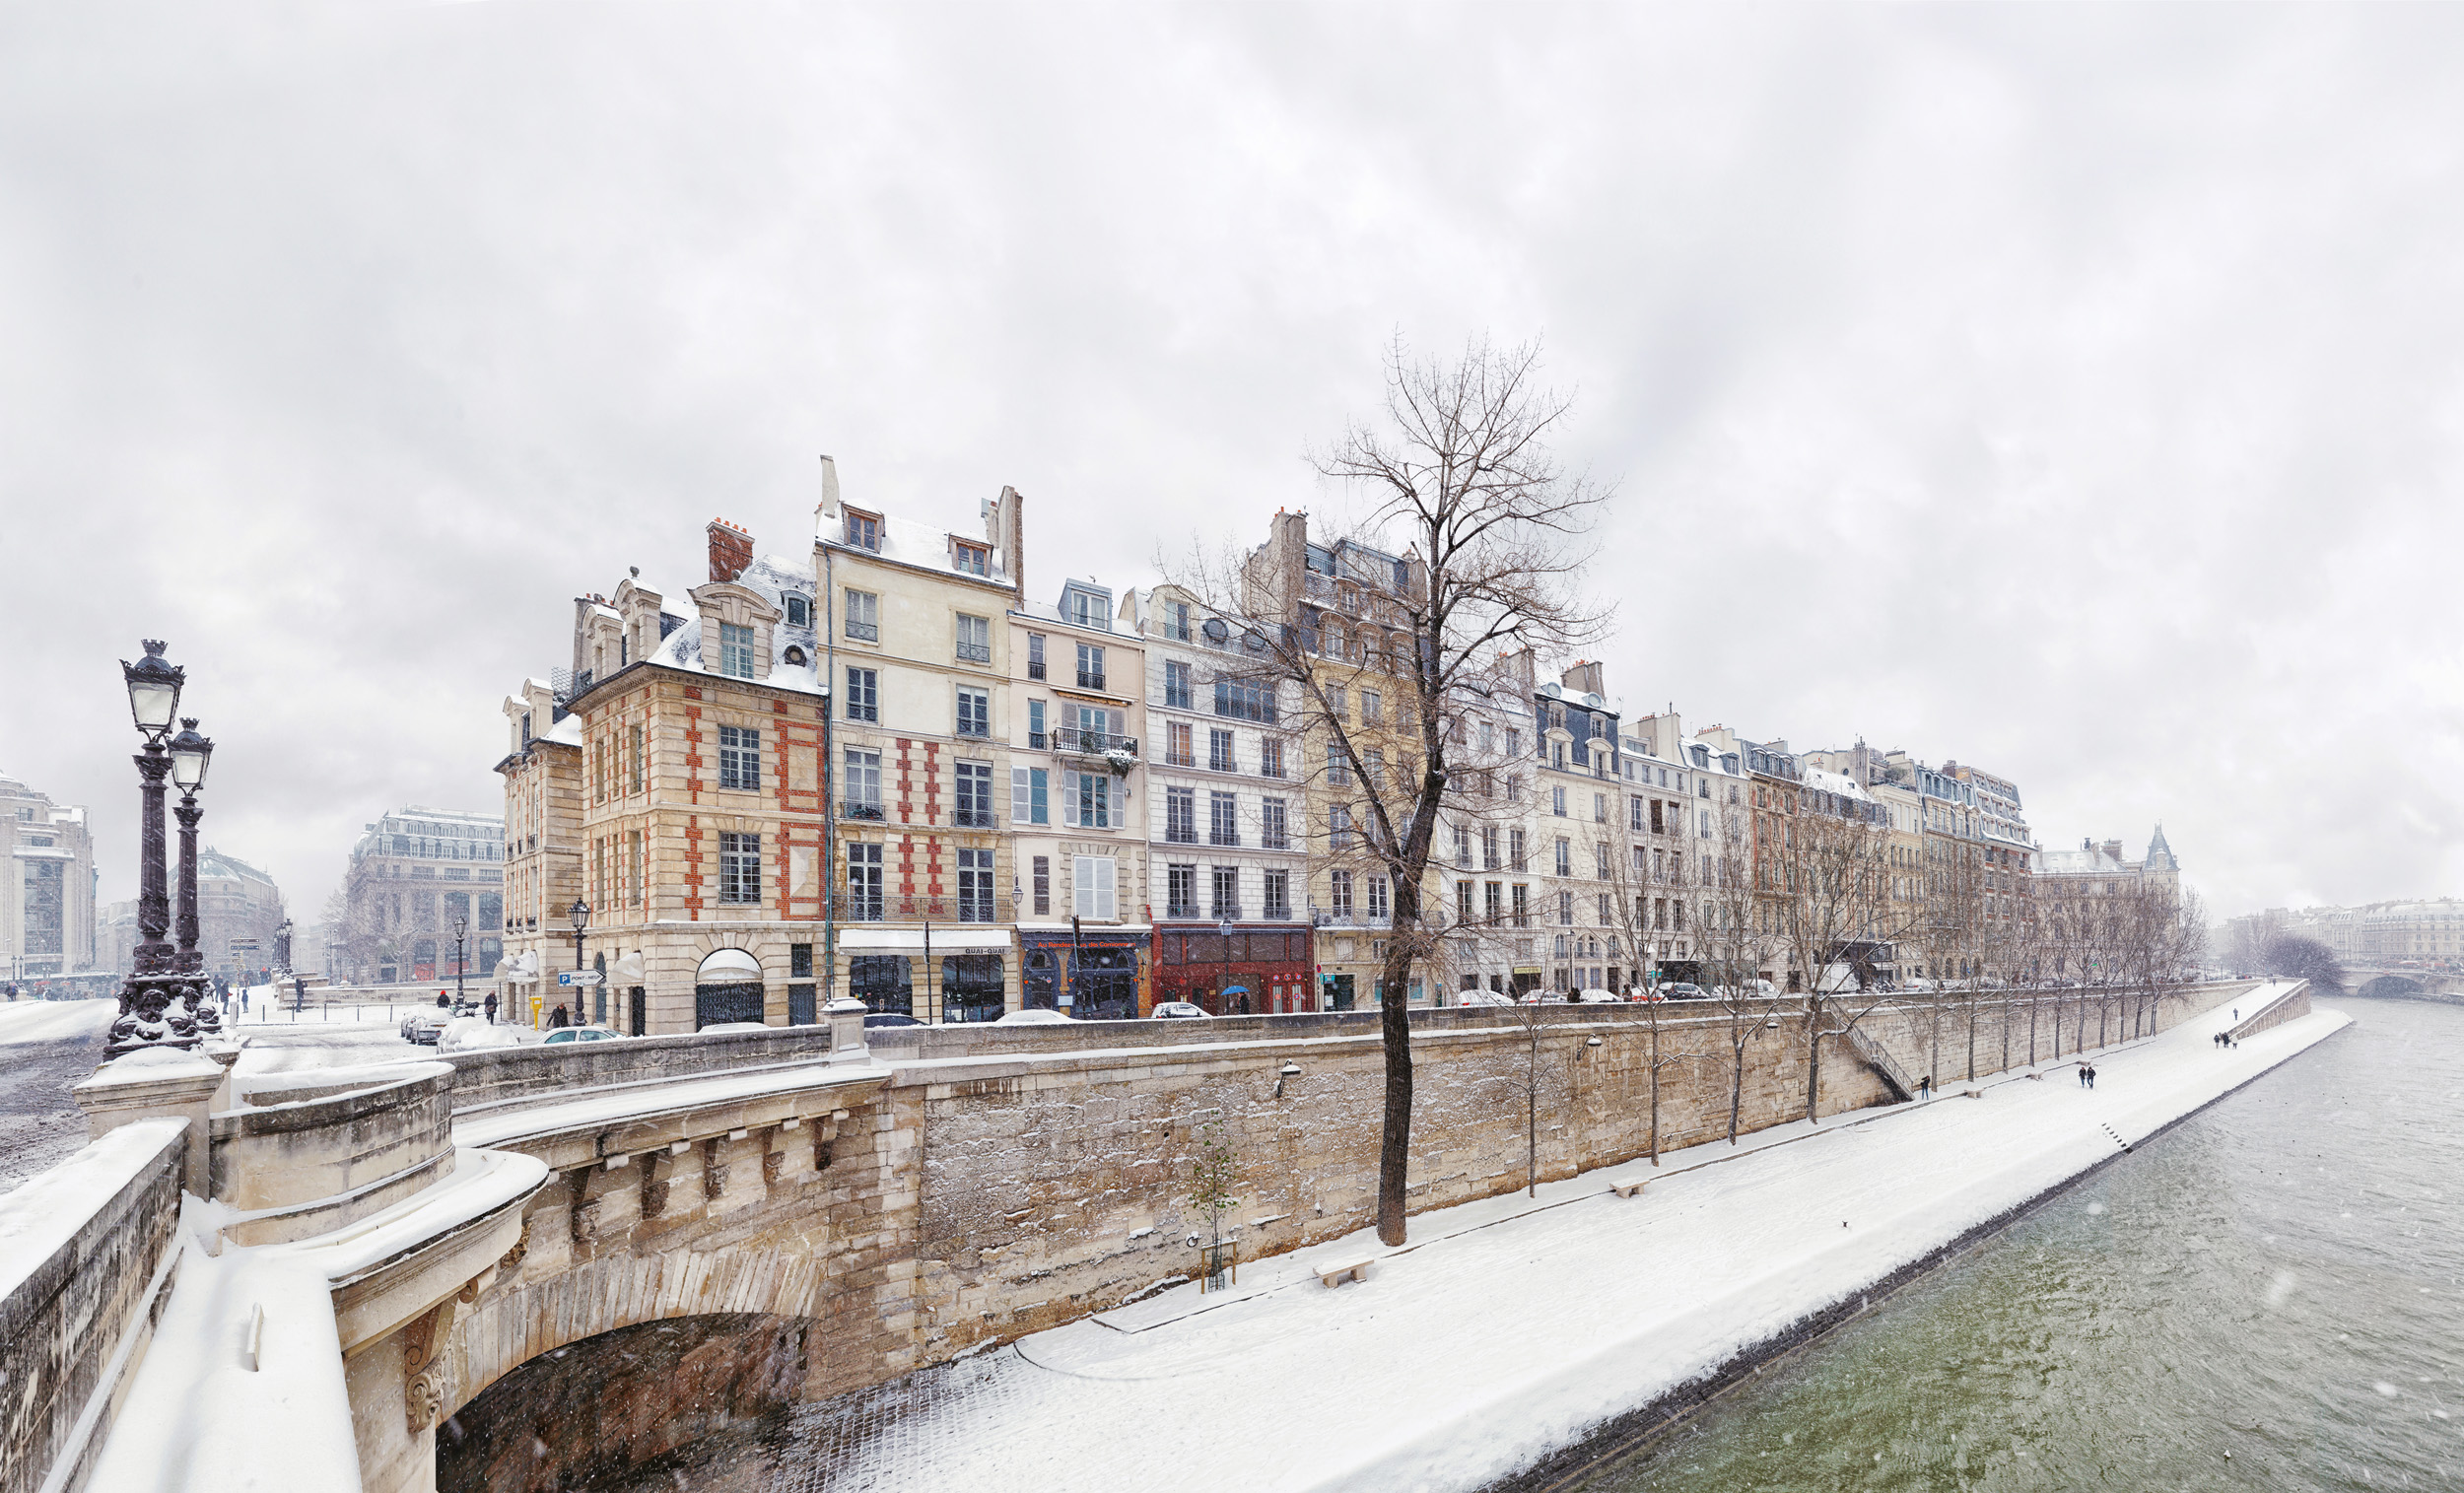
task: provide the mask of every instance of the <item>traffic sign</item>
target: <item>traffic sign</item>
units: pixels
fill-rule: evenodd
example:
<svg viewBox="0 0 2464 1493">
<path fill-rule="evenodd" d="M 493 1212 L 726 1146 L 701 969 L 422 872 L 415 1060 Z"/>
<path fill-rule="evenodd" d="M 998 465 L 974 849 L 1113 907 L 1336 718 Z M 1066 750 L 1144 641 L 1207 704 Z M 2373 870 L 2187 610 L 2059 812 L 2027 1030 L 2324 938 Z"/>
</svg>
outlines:
<svg viewBox="0 0 2464 1493">
<path fill-rule="evenodd" d="M 602 977 L 596 970 L 581 970 L 577 971 L 560 971 L 558 975 L 558 984 L 565 986 L 583 985 L 595 985 L 602 983 Z"/>
</svg>

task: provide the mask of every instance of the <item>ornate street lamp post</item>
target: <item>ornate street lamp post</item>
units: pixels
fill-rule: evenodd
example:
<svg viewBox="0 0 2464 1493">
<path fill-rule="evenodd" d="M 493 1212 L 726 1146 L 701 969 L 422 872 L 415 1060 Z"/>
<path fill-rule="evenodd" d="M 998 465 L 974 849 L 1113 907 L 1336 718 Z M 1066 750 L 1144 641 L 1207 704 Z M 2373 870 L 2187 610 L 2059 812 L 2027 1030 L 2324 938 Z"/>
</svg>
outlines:
<svg viewBox="0 0 2464 1493">
<path fill-rule="evenodd" d="M 457 916 L 453 920 L 456 954 L 455 963 L 456 984 L 456 1004 L 457 1008 L 465 1001 L 464 977 L 464 941 L 468 926 L 467 916 Z"/>
<path fill-rule="evenodd" d="M 185 672 L 163 659 L 165 643 L 147 639 L 144 657 L 136 663 L 121 662 L 134 722 L 144 739 L 144 748 L 134 759 L 141 780 L 139 946 L 106 1044 L 105 1058 L 152 1048 L 194 1048 L 203 1036 L 219 1030 L 219 1021 L 203 1004 L 201 983 L 187 967 L 196 956 L 194 827 L 200 813 L 193 799 L 211 756 L 211 743 L 188 728 L 176 742 L 169 738 Z M 181 818 L 184 847 L 182 939 L 177 947 L 171 944 L 165 815 L 166 781 L 175 777 L 183 791 Z"/>
<path fill-rule="evenodd" d="M 575 969 L 578 975 L 583 968 L 583 941 L 591 911 L 584 901 L 578 897 L 569 910 L 569 916 L 575 933 L 576 953 Z M 578 980 L 575 994 L 575 1002 L 578 1013 L 580 1008 L 581 987 Z"/>
</svg>

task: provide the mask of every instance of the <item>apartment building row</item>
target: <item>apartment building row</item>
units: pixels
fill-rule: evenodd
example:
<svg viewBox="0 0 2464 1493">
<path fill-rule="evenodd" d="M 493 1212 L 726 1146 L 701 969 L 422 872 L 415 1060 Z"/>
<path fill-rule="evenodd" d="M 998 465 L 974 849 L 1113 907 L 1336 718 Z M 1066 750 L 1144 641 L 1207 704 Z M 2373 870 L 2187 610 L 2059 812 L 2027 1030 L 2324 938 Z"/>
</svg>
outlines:
<svg viewBox="0 0 2464 1493">
<path fill-rule="evenodd" d="M 2003 900 L 2019 896 L 2028 850 L 2017 787 L 1997 777 L 1865 749 L 1805 754 L 1667 713 L 1625 719 L 1595 660 L 1542 674 L 1530 652 L 1502 653 L 1441 708 L 1450 777 L 1425 884 L 1396 887 L 1373 846 L 1408 827 L 1424 726 L 1405 614 L 1427 582 L 1418 557 L 1311 533 L 1306 513 L 1278 512 L 1221 607 L 1172 584 L 1121 586 L 1073 575 L 1029 590 L 1024 498 L 1007 488 L 955 529 L 845 499 L 827 459 L 813 536 L 779 556 L 725 519 L 709 524 L 703 577 L 681 588 L 633 575 L 575 603 L 570 658 L 507 697 L 501 979 L 625 1031 L 664 1034 L 724 1021 L 807 1022 L 837 993 L 924 1020 L 984 1021 L 1029 1006 L 1089 1018 L 1138 1016 L 1171 999 L 1225 1013 L 1351 1008 L 1382 997 L 1445 1004 L 1467 989 L 1612 988 L 1690 975 L 1720 879 L 1752 876 L 1757 844 L 1797 811 L 1854 815 L 1905 842 L 1908 895 L 1956 860 Z M 1407 979 L 1381 992 L 1400 907 L 1417 905 Z"/>
</svg>

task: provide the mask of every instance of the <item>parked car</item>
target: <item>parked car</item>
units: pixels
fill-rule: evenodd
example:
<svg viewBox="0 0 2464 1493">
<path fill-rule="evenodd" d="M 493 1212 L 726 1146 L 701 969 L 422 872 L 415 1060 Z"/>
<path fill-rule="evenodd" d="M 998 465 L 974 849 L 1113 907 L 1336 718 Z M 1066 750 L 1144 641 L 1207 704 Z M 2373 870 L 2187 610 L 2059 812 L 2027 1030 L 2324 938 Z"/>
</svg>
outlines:
<svg viewBox="0 0 2464 1493">
<path fill-rule="evenodd" d="M 1690 983 L 1678 982 L 1662 985 L 1659 990 L 1663 998 L 1673 1001 L 1685 1000 L 1707 1000 L 1713 997 L 1699 986 Z"/>
<path fill-rule="evenodd" d="M 1607 988 L 1593 987 L 1579 991 L 1574 998 L 1577 1003 L 1622 1003 L 1624 998 Z"/>
<path fill-rule="evenodd" d="M 621 1036 L 614 1031 L 602 1026 L 584 1026 L 556 1029 L 548 1033 L 542 1045 L 567 1045 L 614 1040 Z"/>
<path fill-rule="evenodd" d="M 1024 1025 L 1035 1024 L 1061 1024 L 1069 1022 L 1072 1018 L 1060 1011 L 1050 1008 L 1031 1007 L 1005 1013 L 995 1020 L 994 1024 Z"/>
<path fill-rule="evenodd" d="M 422 1006 L 409 1013 L 399 1025 L 398 1032 L 403 1040 L 414 1045 L 436 1046 L 445 1026 L 454 1019 L 481 1015 L 481 1008 L 477 1003 L 466 1001 L 449 1007 Z"/>
<path fill-rule="evenodd" d="M 1511 1007 L 1516 1003 L 1513 998 L 1495 990 L 1473 989 L 1460 992 L 1456 1003 L 1461 1006 L 1472 1007 Z"/>
<path fill-rule="evenodd" d="M 862 1025 L 867 1028 L 911 1027 L 928 1024 L 909 1014 L 892 1012 L 870 1012 L 864 1017 Z"/>
<path fill-rule="evenodd" d="M 1211 1014 L 1193 1002 L 1175 1000 L 1158 1003 L 1150 1014 L 1153 1019 L 1207 1019 Z"/>
<path fill-rule="evenodd" d="M 536 1034 L 526 1026 L 490 1023 L 476 1013 L 455 1017 L 443 1026 L 434 1040 L 440 1052 L 472 1052 L 518 1046 L 536 1040 Z"/>
</svg>

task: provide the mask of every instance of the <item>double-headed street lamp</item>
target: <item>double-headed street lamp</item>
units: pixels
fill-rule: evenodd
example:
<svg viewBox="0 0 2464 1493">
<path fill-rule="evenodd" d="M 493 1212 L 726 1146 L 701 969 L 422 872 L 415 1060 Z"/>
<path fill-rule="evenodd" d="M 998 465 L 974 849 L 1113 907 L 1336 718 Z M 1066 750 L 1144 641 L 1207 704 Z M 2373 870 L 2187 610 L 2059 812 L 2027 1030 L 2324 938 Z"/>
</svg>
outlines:
<svg viewBox="0 0 2464 1493">
<path fill-rule="evenodd" d="M 455 964 L 456 982 L 456 1002 L 457 1008 L 466 999 L 464 987 L 464 942 L 469 920 L 467 916 L 456 916 L 453 921 L 456 952 Z"/>
<path fill-rule="evenodd" d="M 185 673 L 163 658 L 165 643 L 147 639 L 142 660 L 122 665 L 133 720 L 145 742 L 135 759 L 141 780 L 139 946 L 106 1044 L 105 1058 L 152 1048 L 194 1048 L 202 1037 L 220 1031 L 219 1015 L 204 999 L 196 910 L 195 829 L 202 812 L 194 800 L 205 780 L 213 748 L 188 717 L 176 739 L 171 735 Z M 182 903 L 178 944 L 171 944 L 165 815 L 166 780 L 181 787 Z"/>
</svg>

